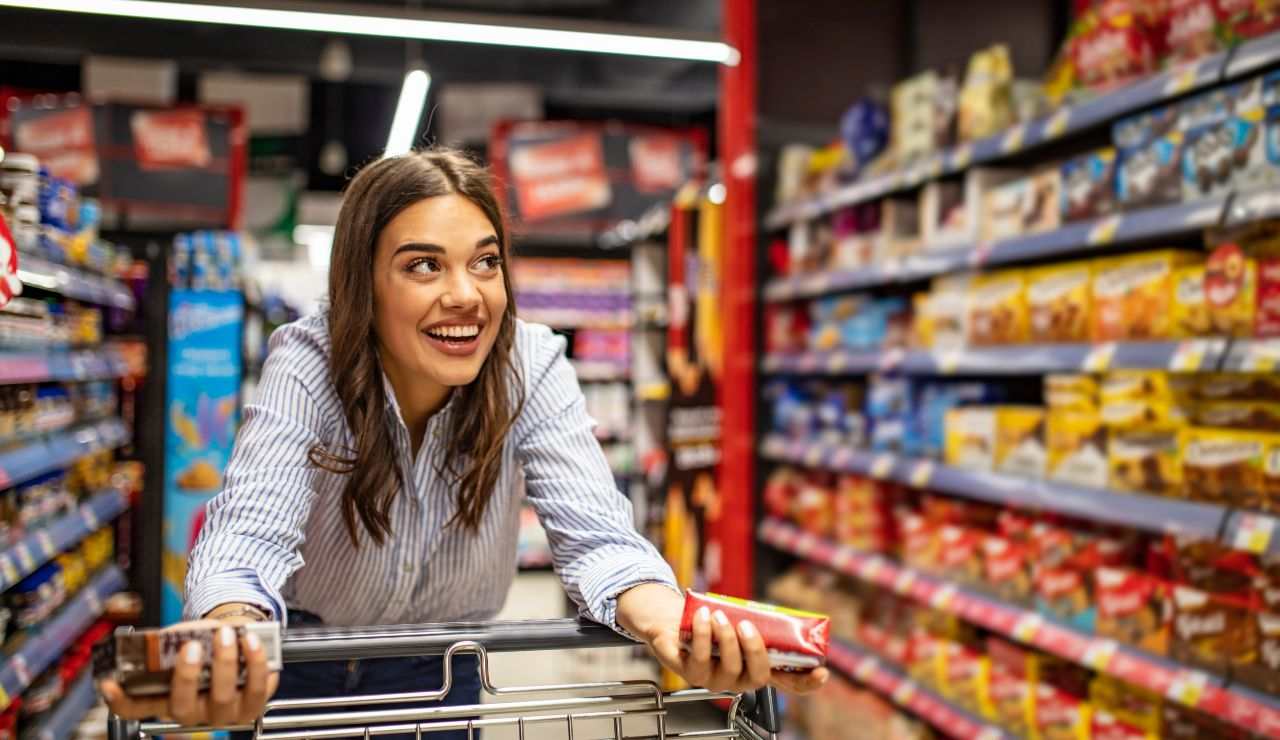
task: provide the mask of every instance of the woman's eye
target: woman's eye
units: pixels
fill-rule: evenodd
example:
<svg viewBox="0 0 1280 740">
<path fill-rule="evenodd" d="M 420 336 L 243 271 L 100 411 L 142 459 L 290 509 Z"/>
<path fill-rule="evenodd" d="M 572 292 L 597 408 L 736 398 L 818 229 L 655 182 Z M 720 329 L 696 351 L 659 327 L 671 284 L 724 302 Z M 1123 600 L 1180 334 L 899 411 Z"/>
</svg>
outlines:
<svg viewBox="0 0 1280 740">
<path fill-rule="evenodd" d="M 479 268 L 486 271 L 493 271 L 498 269 L 502 264 L 502 259 L 497 255 L 487 255 L 480 258 L 476 263 Z"/>
<path fill-rule="evenodd" d="M 421 258 L 423 259 L 416 259 L 407 265 L 407 270 L 412 273 L 419 274 L 429 274 L 439 271 L 439 264 L 433 259 Z"/>
</svg>

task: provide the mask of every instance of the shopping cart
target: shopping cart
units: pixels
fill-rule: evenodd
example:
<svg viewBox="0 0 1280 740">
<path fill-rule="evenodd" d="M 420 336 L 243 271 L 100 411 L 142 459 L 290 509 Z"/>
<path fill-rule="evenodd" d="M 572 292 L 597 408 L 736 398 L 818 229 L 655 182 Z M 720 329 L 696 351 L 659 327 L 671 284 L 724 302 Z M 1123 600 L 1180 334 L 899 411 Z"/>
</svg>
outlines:
<svg viewBox="0 0 1280 740">
<path fill-rule="evenodd" d="M 217 729 L 252 732 L 257 740 L 323 740 L 412 734 L 416 740 L 430 740 L 434 732 L 465 731 L 469 739 L 508 737 L 524 740 L 556 730 L 555 737 L 622 740 L 739 738 L 745 740 L 774 740 L 780 728 L 775 694 L 770 687 L 748 695 L 697 690 L 665 692 L 653 681 L 639 680 L 550 685 L 497 687 L 491 679 L 488 655 L 492 652 L 616 647 L 634 644 L 600 625 L 570 619 L 533 621 L 427 625 L 350 629 L 307 628 L 287 630 L 281 644 L 285 663 L 433 655 L 444 656 L 443 684 L 438 690 L 352 697 L 321 697 L 270 701 L 263 716 L 253 725 L 223 728 L 187 727 L 165 722 L 141 722 L 110 718 L 109 740 L 129 740 L 160 735 L 188 735 Z M 482 688 L 494 701 L 464 706 L 432 705 L 450 694 L 453 656 L 475 654 Z M 395 703 L 396 709 L 378 708 Z"/>
</svg>

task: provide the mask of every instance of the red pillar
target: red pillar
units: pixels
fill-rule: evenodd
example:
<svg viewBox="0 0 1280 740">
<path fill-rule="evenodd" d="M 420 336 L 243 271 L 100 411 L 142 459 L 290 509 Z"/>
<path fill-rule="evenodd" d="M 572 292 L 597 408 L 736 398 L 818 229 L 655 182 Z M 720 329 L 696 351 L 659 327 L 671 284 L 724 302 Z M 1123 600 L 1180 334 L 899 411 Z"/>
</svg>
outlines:
<svg viewBox="0 0 1280 740">
<path fill-rule="evenodd" d="M 725 361 L 724 376 L 719 386 L 722 415 L 722 459 L 718 479 L 724 508 L 716 537 L 722 548 L 722 580 L 712 588 L 728 595 L 750 596 L 753 588 L 754 556 L 754 445 L 755 363 L 756 223 L 755 202 L 756 142 L 756 0 L 722 0 L 723 39 L 742 55 L 737 65 L 720 67 L 719 156 L 726 188 L 723 281 Z"/>
</svg>

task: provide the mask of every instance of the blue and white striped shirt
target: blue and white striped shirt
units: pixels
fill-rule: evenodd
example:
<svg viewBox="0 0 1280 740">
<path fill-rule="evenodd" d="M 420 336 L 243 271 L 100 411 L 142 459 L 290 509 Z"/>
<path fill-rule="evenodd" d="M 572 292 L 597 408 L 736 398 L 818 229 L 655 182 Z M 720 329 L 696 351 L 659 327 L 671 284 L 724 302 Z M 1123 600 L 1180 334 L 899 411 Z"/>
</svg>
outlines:
<svg viewBox="0 0 1280 740">
<path fill-rule="evenodd" d="M 190 556 L 186 584 L 186 615 L 195 619 L 222 603 L 243 602 L 269 606 L 283 621 L 287 606 L 315 613 L 329 626 L 349 626 L 491 619 L 501 608 L 515 574 L 521 485 L 547 531 L 555 568 L 570 596 L 589 617 L 615 628 L 616 595 L 639 583 L 660 582 L 676 588 L 672 572 L 652 545 L 635 531 L 629 501 L 619 492 L 598 441 L 573 369 L 565 357 L 565 340 L 543 326 L 517 321 L 514 354 L 518 376 L 526 383 L 525 404 L 506 441 L 498 484 L 477 531 L 445 526 L 456 509 L 454 488 L 437 473 L 451 414 L 467 412 L 451 402 L 430 418 L 420 454 L 412 458 L 408 431 L 388 385 L 387 397 L 394 417 L 396 453 L 409 489 L 397 496 L 391 510 L 391 535 L 381 547 L 365 536 L 359 549 L 351 545 L 339 508 L 343 478 L 309 463 L 307 451 L 317 442 L 334 451 L 354 446 L 327 369 L 330 343 L 325 314 L 316 314 L 276 330 L 255 402 L 248 404 L 221 493 L 210 501 L 200 537 Z"/>
</svg>

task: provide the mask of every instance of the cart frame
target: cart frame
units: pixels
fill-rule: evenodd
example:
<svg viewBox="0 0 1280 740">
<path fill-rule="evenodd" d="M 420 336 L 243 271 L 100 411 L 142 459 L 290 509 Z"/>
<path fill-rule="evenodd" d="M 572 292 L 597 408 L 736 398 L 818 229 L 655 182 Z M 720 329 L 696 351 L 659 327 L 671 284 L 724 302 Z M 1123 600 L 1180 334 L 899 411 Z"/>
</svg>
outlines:
<svg viewBox="0 0 1280 740">
<path fill-rule="evenodd" d="M 281 647 L 284 663 L 443 655 L 443 683 L 437 690 L 348 697 L 318 697 L 271 700 L 262 716 L 252 725 L 219 728 L 182 726 L 168 722 L 139 722 L 109 717 L 109 740 L 138 740 L 159 735 L 187 735 L 217 730 L 253 732 L 255 740 L 333 740 L 352 737 L 367 740 L 389 734 L 412 734 L 420 740 L 445 731 L 466 731 L 469 739 L 478 740 L 478 730 L 501 727 L 514 728 L 522 740 L 531 725 L 562 725 L 569 740 L 575 740 L 575 724 L 589 720 L 611 720 L 614 740 L 625 740 L 623 719 L 651 718 L 654 732 L 643 737 L 661 740 L 727 738 L 774 740 L 781 729 L 775 691 L 769 687 L 748 695 L 698 689 L 665 693 L 653 680 L 615 681 L 570 684 L 497 687 L 491 680 L 488 655 L 493 652 L 619 647 L 637 644 L 599 624 L 571 619 L 506 622 L 454 623 L 345 629 L 321 628 L 290 629 L 283 634 Z M 428 706 L 447 696 L 453 686 L 452 657 L 465 654 L 476 655 L 482 691 L 497 699 L 517 694 L 539 697 L 462 706 Z M 723 728 L 675 733 L 668 730 L 668 716 L 672 706 L 726 700 L 729 704 Z M 308 714 L 281 714 L 290 710 L 308 710 Z M 378 708 L 390 704 L 423 706 Z"/>
</svg>

